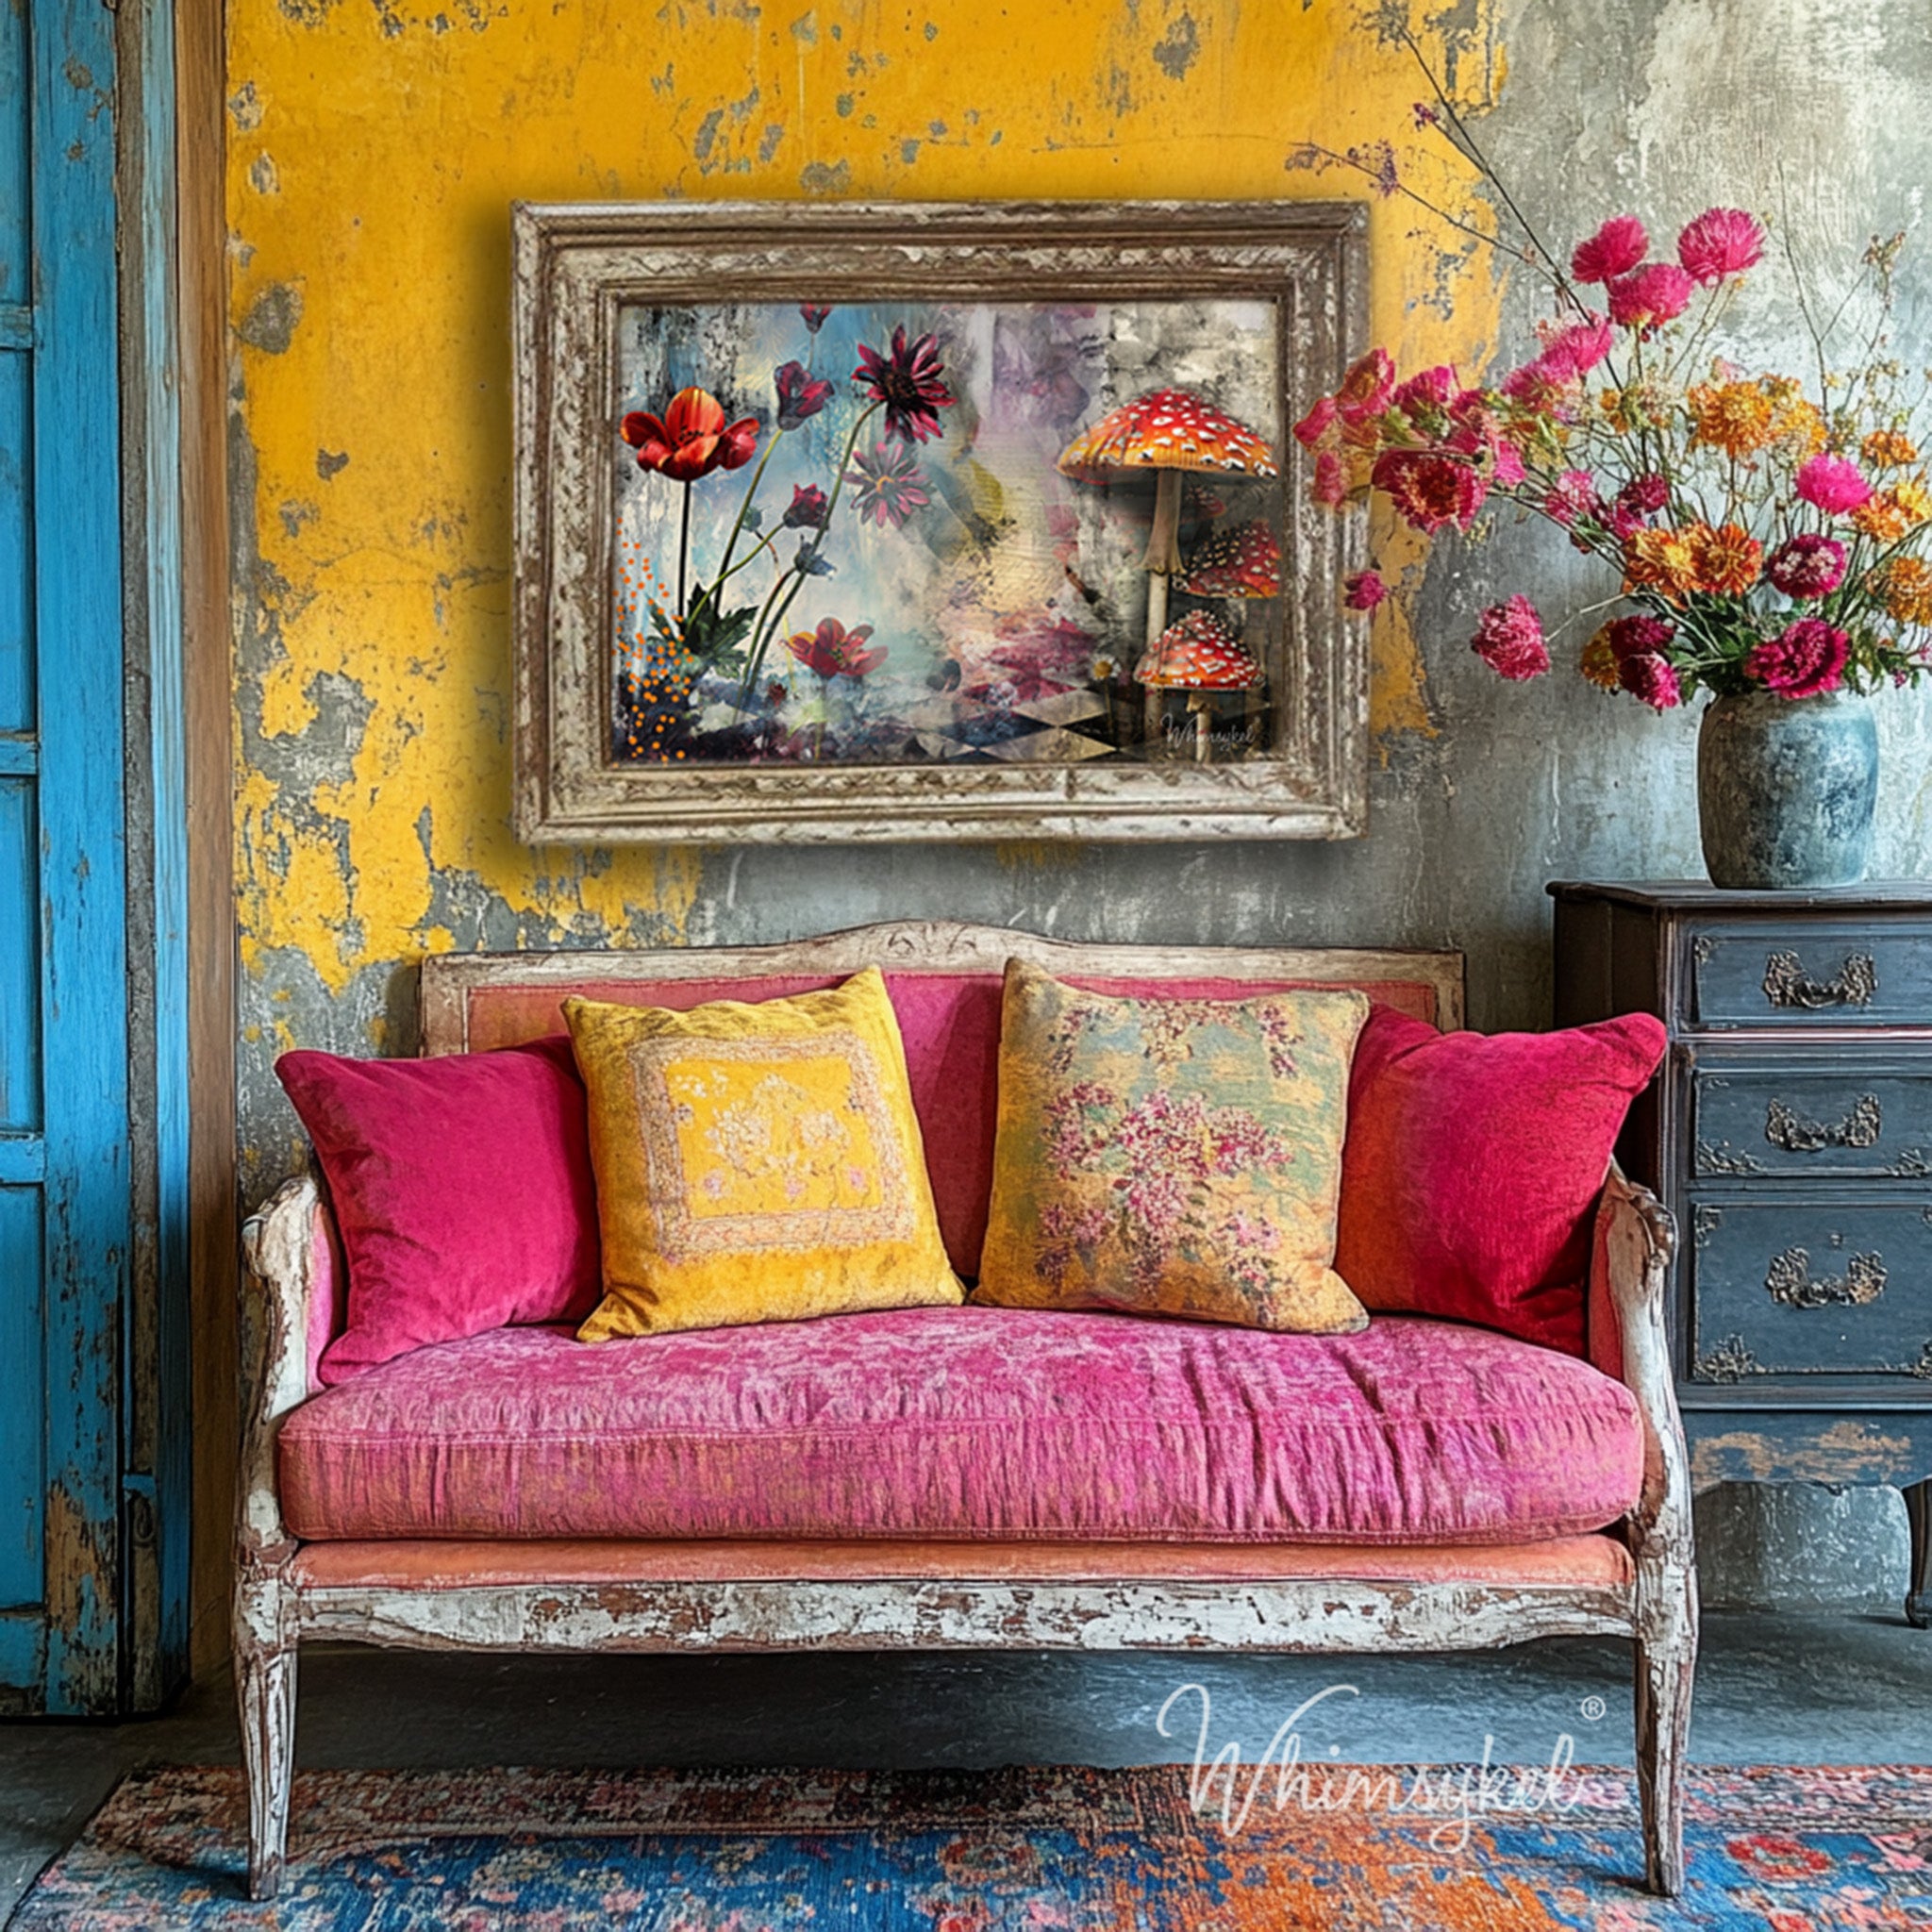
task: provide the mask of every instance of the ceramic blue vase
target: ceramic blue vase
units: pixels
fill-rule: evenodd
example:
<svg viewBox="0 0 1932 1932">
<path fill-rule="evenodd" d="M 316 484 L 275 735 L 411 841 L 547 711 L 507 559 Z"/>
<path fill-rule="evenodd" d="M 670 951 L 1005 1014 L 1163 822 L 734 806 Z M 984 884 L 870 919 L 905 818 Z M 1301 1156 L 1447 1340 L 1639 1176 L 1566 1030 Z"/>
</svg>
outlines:
<svg viewBox="0 0 1932 1932">
<path fill-rule="evenodd" d="M 1878 761 L 1875 724 L 1867 697 L 1840 691 L 1794 701 L 1765 692 L 1716 697 L 1701 717 L 1698 750 L 1698 789 L 1702 847 L 1712 884 L 1726 889 L 1771 890 L 1844 886 L 1863 879 L 1870 858 Z"/>
</svg>

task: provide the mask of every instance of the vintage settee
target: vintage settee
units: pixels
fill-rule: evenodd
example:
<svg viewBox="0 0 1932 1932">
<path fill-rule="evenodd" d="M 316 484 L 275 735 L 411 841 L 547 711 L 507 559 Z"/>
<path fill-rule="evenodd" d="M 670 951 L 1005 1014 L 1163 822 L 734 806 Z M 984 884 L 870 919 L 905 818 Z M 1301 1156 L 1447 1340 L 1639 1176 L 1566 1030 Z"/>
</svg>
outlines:
<svg viewBox="0 0 1932 1932">
<path fill-rule="evenodd" d="M 487 1651 L 1048 1648 L 1350 1652 L 1487 1648 L 1564 1634 L 1631 1638 L 1647 1882 L 1668 1895 L 1682 1883 L 1680 1777 L 1697 1634 L 1689 1483 L 1662 1317 L 1670 1218 L 1612 1170 L 1595 1216 L 1584 1359 L 1467 1324 L 1379 1315 L 1361 1336 L 1300 1337 L 1117 1316 L 938 1307 L 583 1345 L 559 1327 L 508 1328 L 409 1355 L 325 1390 L 315 1366 L 343 1316 L 345 1271 L 325 1192 L 312 1174 L 291 1179 L 246 1226 L 245 1422 L 233 1636 L 250 1806 L 250 1890 L 272 1896 L 283 1860 L 292 1768 L 297 1649 L 307 1640 Z M 422 971 L 425 1053 L 480 1050 L 555 1034 L 566 992 L 669 1006 L 807 991 L 878 963 L 899 1011 L 943 1231 L 957 1266 L 969 1274 L 986 1221 L 1002 964 L 1016 954 L 1058 974 L 1180 983 L 1209 998 L 1291 984 L 1352 984 L 1447 1029 L 1461 1024 L 1461 960 L 1454 954 L 1072 946 L 1002 929 L 900 923 L 777 947 L 432 958 Z"/>
</svg>

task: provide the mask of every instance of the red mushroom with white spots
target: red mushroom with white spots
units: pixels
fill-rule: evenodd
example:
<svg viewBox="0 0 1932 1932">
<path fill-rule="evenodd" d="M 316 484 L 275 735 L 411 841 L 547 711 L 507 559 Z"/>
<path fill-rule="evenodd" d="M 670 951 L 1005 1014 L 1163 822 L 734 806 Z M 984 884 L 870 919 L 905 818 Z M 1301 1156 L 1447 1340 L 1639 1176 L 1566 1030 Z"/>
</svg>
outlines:
<svg viewBox="0 0 1932 1932">
<path fill-rule="evenodd" d="M 1280 595 L 1281 553 L 1274 528 L 1268 519 L 1256 519 L 1236 527 L 1214 532 L 1194 548 L 1186 562 L 1186 574 L 1176 586 L 1183 593 L 1203 598 L 1271 599 Z"/>
<path fill-rule="evenodd" d="M 1149 691 L 1151 703 L 1158 703 L 1155 693 L 1170 689 L 1190 693 L 1189 711 L 1195 724 L 1194 759 L 1207 762 L 1210 749 L 1210 714 L 1207 700 L 1209 693 L 1251 691 L 1261 684 L 1262 667 L 1224 620 L 1207 611 L 1194 611 L 1177 621 L 1161 634 L 1136 670 L 1135 676 Z"/>
<path fill-rule="evenodd" d="M 1149 574 L 1149 604 L 1146 635 L 1150 648 L 1166 627 L 1167 578 L 1183 568 L 1178 543 L 1183 477 L 1191 474 L 1260 479 L 1275 478 L 1279 470 L 1270 444 L 1257 433 L 1198 395 L 1185 390 L 1164 389 L 1149 392 L 1117 408 L 1076 437 L 1059 456 L 1058 467 L 1065 475 L 1086 482 L 1108 483 L 1152 471 L 1157 479 L 1155 512 L 1142 566 Z"/>
</svg>

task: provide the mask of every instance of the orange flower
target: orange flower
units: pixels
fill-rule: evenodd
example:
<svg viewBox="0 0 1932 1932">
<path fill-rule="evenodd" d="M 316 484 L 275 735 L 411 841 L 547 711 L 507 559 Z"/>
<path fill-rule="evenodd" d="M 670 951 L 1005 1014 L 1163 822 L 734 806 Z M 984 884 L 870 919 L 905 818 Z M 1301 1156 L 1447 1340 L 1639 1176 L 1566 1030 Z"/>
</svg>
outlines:
<svg viewBox="0 0 1932 1932">
<path fill-rule="evenodd" d="M 1921 475 L 1901 479 L 1892 489 L 1891 492 L 1902 508 L 1912 519 L 1915 525 L 1932 520 L 1932 490 L 1928 490 L 1924 477 Z"/>
<path fill-rule="evenodd" d="M 1900 623 L 1932 627 L 1932 564 L 1913 556 L 1891 558 L 1880 575 L 1886 612 Z"/>
<path fill-rule="evenodd" d="M 1688 532 L 1668 527 L 1637 529 L 1624 541 L 1625 592 L 1650 588 L 1676 601 L 1701 586 L 1697 548 Z"/>
<path fill-rule="evenodd" d="M 1583 648 L 1579 662 L 1580 673 L 1591 683 L 1607 691 L 1617 691 L 1620 688 L 1619 660 L 1610 641 L 1610 625 L 1605 625 L 1594 633 Z"/>
<path fill-rule="evenodd" d="M 1861 456 L 1866 466 L 1874 469 L 1900 467 L 1919 461 L 1919 451 L 1907 435 L 1895 430 L 1874 430 L 1865 437 L 1861 445 Z"/>
<path fill-rule="evenodd" d="M 1827 426 L 1819 407 L 1803 396 L 1801 384 L 1790 377 L 1766 377 L 1764 387 L 1774 405 L 1773 439 L 1783 445 L 1793 460 L 1801 460 L 1824 449 L 1827 439 Z"/>
<path fill-rule="evenodd" d="M 1924 518 L 1916 516 L 1903 500 L 1899 490 L 1873 492 L 1864 504 L 1852 512 L 1852 522 L 1865 535 L 1882 545 L 1896 543 Z"/>
<path fill-rule="evenodd" d="M 1777 434 L 1772 398 L 1758 382 L 1734 381 L 1717 385 L 1696 385 L 1687 392 L 1686 403 L 1693 424 L 1692 447 L 1714 447 L 1740 460 L 1773 443 Z"/>
<path fill-rule="evenodd" d="M 1697 589 L 1716 595 L 1743 595 L 1757 583 L 1762 565 L 1762 545 L 1740 526 L 1728 523 L 1717 529 L 1700 522 L 1689 525 L 1684 533 L 1696 559 Z"/>
</svg>

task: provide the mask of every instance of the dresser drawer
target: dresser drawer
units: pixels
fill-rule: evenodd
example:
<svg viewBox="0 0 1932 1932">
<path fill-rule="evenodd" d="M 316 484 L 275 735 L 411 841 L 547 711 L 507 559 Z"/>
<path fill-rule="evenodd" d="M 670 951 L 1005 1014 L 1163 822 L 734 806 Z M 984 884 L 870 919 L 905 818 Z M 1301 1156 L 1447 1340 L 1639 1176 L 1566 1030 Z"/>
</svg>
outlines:
<svg viewBox="0 0 1932 1932">
<path fill-rule="evenodd" d="M 1692 1208 L 1690 1267 L 1692 1311 L 1691 1379 L 1700 1382 L 1745 1381 L 1757 1374 L 1905 1374 L 1932 1381 L 1932 1210 L 1926 1200 L 1849 1194 L 1831 1203 L 1699 1202 Z"/>
<path fill-rule="evenodd" d="M 1777 1067 L 1722 1061 L 1702 1062 L 1692 1073 L 1691 1171 L 1699 1180 L 1728 1176 L 1932 1178 L 1932 1060 L 1903 1068 L 1895 1061 L 1883 1072 L 1862 1071 L 1850 1054 L 1839 1053 L 1829 1060 L 1782 1061 Z"/>
<path fill-rule="evenodd" d="M 1727 1027 L 1932 1025 L 1932 921 L 1876 923 L 1737 921 L 1701 924 L 1690 929 L 1690 1017 L 1699 1027 Z"/>
</svg>

